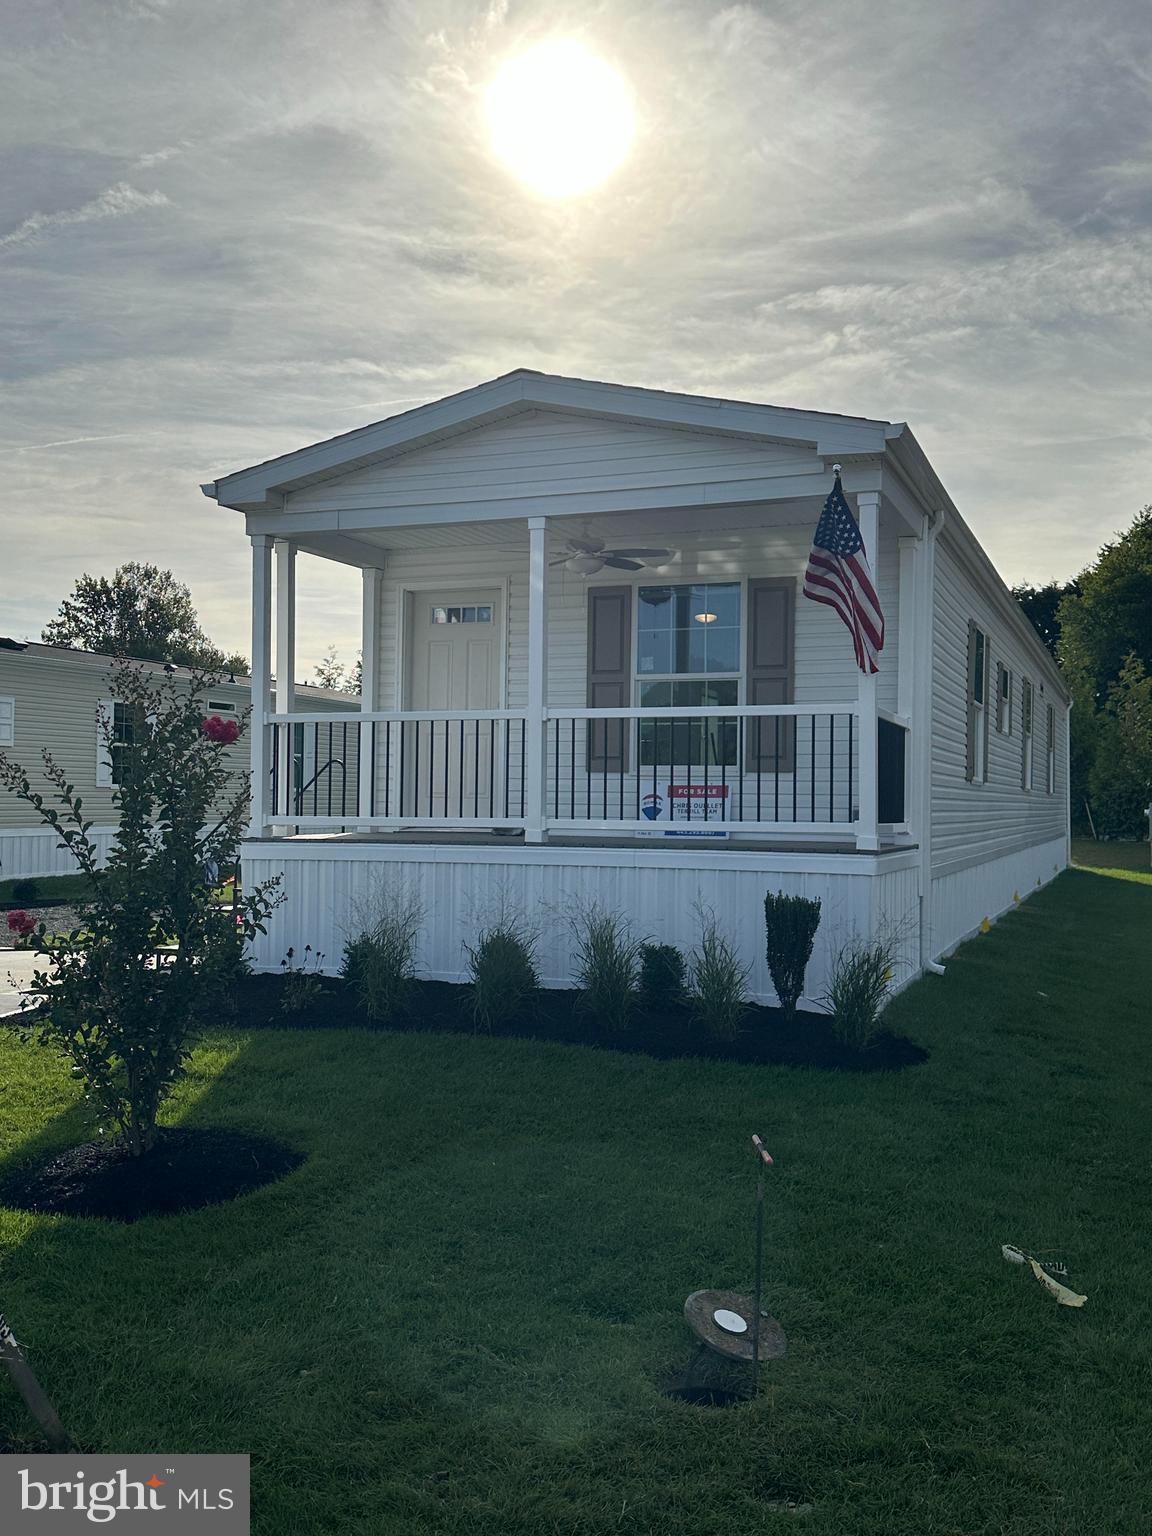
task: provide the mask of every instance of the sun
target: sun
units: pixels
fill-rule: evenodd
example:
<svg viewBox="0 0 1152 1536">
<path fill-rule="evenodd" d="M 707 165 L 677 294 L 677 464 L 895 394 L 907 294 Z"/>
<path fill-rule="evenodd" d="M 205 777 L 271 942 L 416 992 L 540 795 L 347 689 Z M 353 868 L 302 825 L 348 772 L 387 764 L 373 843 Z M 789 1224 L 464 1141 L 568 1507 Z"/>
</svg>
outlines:
<svg viewBox="0 0 1152 1536">
<path fill-rule="evenodd" d="M 538 44 L 503 65 L 486 91 L 486 108 L 493 149 L 509 168 L 539 195 L 558 199 L 585 193 L 605 180 L 628 154 L 635 128 L 632 100 L 627 84 L 618 72 L 576 41 L 556 39 Z"/>
</svg>

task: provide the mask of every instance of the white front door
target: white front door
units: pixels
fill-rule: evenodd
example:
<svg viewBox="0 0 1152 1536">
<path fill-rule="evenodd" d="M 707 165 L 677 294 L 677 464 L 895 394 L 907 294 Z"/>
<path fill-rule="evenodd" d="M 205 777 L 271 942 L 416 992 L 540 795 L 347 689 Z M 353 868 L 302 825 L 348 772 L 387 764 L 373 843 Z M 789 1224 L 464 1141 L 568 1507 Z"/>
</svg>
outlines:
<svg viewBox="0 0 1152 1536">
<path fill-rule="evenodd" d="M 408 601 L 407 710 L 452 711 L 499 709 L 503 614 L 499 588 L 409 593 Z M 502 722 L 451 720 L 415 723 L 406 726 L 400 815 L 437 818 L 498 819 L 504 814 L 499 792 L 504 749 Z"/>
</svg>

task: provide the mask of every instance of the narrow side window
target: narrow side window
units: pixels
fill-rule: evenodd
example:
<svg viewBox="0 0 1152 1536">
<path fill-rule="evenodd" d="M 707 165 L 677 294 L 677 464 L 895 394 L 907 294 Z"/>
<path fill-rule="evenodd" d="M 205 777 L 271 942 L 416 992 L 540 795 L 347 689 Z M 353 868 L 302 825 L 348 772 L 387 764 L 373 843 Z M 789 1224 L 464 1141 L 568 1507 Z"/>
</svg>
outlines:
<svg viewBox="0 0 1152 1536">
<path fill-rule="evenodd" d="M 968 646 L 966 780 L 975 783 L 983 783 L 987 777 L 988 759 L 988 703 L 990 660 L 988 635 L 970 620 Z"/>
</svg>

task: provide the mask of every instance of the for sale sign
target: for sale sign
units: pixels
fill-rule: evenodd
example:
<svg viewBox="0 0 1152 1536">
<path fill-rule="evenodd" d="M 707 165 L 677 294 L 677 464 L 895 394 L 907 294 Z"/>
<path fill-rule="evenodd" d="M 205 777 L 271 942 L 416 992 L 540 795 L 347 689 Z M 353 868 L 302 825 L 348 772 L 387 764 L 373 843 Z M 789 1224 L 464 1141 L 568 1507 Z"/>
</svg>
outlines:
<svg viewBox="0 0 1152 1536">
<path fill-rule="evenodd" d="M 658 824 L 649 835 L 660 836 L 725 838 L 729 834 L 724 827 L 729 799 L 729 785 L 691 782 L 667 784 L 662 791 L 654 790 L 642 797 L 641 810 L 645 819 Z"/>
</svg>

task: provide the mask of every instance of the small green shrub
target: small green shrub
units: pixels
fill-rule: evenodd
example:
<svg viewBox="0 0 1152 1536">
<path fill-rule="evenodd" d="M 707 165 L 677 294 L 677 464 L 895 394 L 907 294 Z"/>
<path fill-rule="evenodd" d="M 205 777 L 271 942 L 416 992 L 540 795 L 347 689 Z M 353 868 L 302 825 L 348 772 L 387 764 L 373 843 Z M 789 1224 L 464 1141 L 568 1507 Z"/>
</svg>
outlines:
<svg viewBox="0 0 1152 1536">
<path fill-rule="evenodd" d="M 650 1008 L 664 1008 L 676 1005 L 684 1000 L 686 988 L 686 962 L 679 949 L 672 945 L 647 943 L 640 946 L 639 952 L 640 968 L 640 994 L 645 1005 Z"/>
<path fill-rule="evenodd" d="M 703 919 L 700 946 L 691 953 L 689 971 L 689 996 L 694 1021 L 702 1026 L 713 1039 L 724 1041 L 736 1040 L 749 1002 L 747 986 L 749 967 L 741 962 L 727 939 L 723 937 L 713 916 L 706 913 Z"/>
<path fill-rule="evenodd" d="M 879 938 L 869 941 L 855 940 L 840 951 L 834 962 L 823 1000 L 830 1011 L 833 1031 L 842 1042 L 860 1051 L 866 1050 L 878 1031 L 880 1013 L 893 978 L 895 962 L 894 946 L 890 940 Z"/>
<path fill-rule="evenodd" d="M 505 914 L 481 930 L 475 946 L 465 945 L 471 979 L 471 1007 L 475 1026 L 486 1030 L 524 1015 L 534 1003 L 539 989 L 539 978 L 536 960 L 537 935 L 520 919 Z"/>
<path fill-rule="evenodd" d="M 346 943 L 341 973 L 354 989 L 368 1016 L 376 1022 L 389 1023 L 402 1014 L 409 1000 L 415 973 L 416 950 L 424 919 L 423 903 L 408 889 L 379 887 L 359 913 L 360 931 Z"/>
<path fill-rule="evenodd" d="M 19 879 L 13 882 L 11 890 L 11 900 L 18 904 L 35 904 L 40 894 L 38 885 L 34 879 Z"/>
<path fill-rule="evenodd" d="M 586 1005 L 598 1018 L 607 1033 L 616 1034 L 627 1029 L 635 1000 L 641 942 L 634 938 L 626 918 L 606 910 L 597 903 L 580 910 L 572 920 L 576 941 L 575 975 Z"/>
<path fill-rule="evenodd" d="M 766 956 L 770 975 L 782 1010 L 787 1017 L 794 1016 L 797 1003 L 803 992 L 804 982 L 821 916 L 821 900 L 769 892 L 765 896 Z"/>
</svg>

